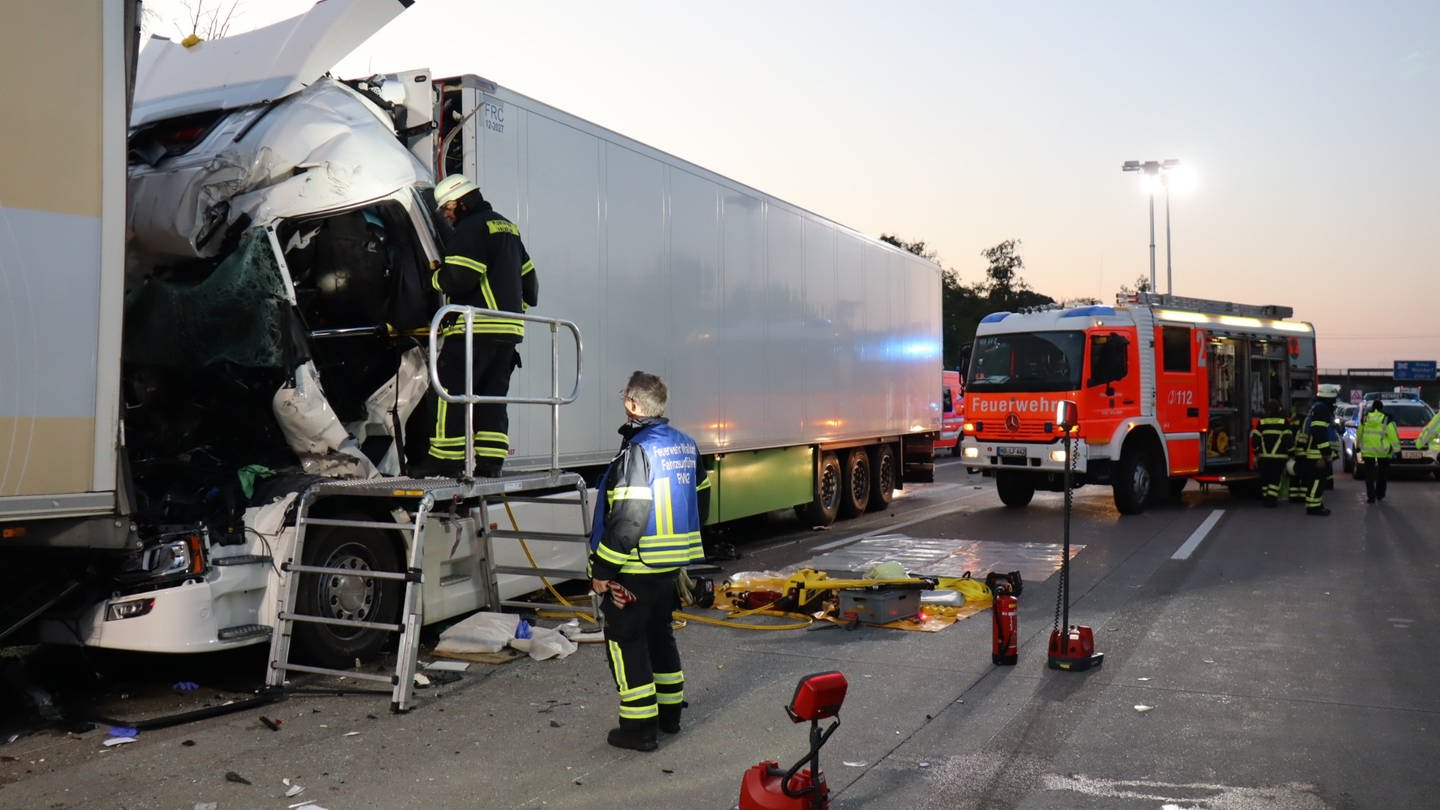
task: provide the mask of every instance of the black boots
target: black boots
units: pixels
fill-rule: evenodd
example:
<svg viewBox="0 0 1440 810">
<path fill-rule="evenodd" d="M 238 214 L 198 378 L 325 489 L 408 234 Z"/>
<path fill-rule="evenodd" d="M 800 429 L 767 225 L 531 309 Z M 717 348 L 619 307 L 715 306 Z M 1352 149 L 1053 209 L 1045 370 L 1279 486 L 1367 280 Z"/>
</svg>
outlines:
<svg viewBox="0 0 1440 810">
<path fill-rule="evenodd" d="M 680 730 L 680 721 L 683 708 L 689 704 L 684 702 L 674 705 L 659 705 L 658 730 L 668 734 L 678 734 Z"/>
<path fill-rule="evenodd" d="M 607 736 L 607 741 L 610 745 L 621 748 L 645 752 L 654 751 L 658 748 L 657 735 L 657 724 L 655 719 L 643 720 L 630 720 L 621 718 L 619 722 L 621 727 L 610 730 Z M 678 729 L 678 715 L 676 721 Z"/>
</svg>

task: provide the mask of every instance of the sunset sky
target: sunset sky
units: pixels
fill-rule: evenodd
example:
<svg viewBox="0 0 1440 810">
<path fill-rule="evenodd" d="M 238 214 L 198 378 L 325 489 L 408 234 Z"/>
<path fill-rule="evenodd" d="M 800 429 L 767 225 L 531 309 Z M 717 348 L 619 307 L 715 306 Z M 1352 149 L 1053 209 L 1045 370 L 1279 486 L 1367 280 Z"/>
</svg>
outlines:
<svg viewBox="0 0 1440 810">
<path fill-rule="evenodd" d="M 422 0 L 336 67 L 342 77 L 413 68 L 484 77 L 870 234 L 925 241 L 967 284 L 984 278 L 983 249 L 1016 238 L 1029 286 L 1052 297 L 1112 299 L 1118 288 L 1150 273 L 1148 201 L 1137 175 L 1121 172 L 1123 161 L 1175 158 L 1194 173 L 1194 188 L 1170 196 L 1175 294 L 1293 307 L 1297 318 L 1315 323 L 1323 368 L 1389 367 L 1394 360 L 1440 360 L 1440 151 L 1440 3 L 1429 0 L 1259 2 L 893 2 L 738 0 L 720 3 Z M 231 33 L 267 24 L 309 8 L 307 0 L 239 0 Z M 186 0 L 151 0 L 146 22 L 157 33 L 177 36 Z M 1156 195 L 1157 273 L 1163 292 L 1166 273 L 1164 196 Z"/>
</svg>

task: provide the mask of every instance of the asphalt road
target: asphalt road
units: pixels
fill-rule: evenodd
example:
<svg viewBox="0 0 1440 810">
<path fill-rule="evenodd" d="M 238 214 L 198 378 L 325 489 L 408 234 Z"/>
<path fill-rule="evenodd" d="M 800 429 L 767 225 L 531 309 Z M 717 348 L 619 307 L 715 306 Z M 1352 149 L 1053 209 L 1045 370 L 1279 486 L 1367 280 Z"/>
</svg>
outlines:
<svg viewBox="0 0 1440 810">
<path fill-rule="evenodd" d="M 802 674 L 840 669 L 850 682 L 840 726 L 820 754 L 835 808 L 1419 808 L 1440 804 L 1440 694 L 1432 687 L 1440 660 L 1440 481 L 1395 480 L 1384 503 L 1366 506 L 1361 484 L 1342 474 L 1328 500 L 1333 516 L 1309 518 L 1298 505 L 1269 510 L 1220 489 L 1187 491 L 1180 502 L 1121 519 L 1104 489 L 1077 490 L 1070 539 L 1084 548 L 1073 562 L 1071 621 L 1093 627 L 1104 666 L 1081 674 L 1046 668 L 1046 641 L 1053 622 L 1057 578 L 1027 582 L 1020 606 L 1021 658 L 1014 668 L 991 665 L 988 612 L 934 634 L 874 628 L 755 632 L 691 623 L 679 632 L 690 704 L 681 733 L 646 755 L 605 745 L 617 705 L 600 646 L 588 645 L 564 659 L 474 666 L 457 681 L 419 692 L 415 710 L 392 716 L 387 696 L 293 694 L 281 703 L 140 733 L 133 743 L 106 748 L 107 728 L 26 727 L 0 749 L 0 806 L 58 808 L 286 808 L 308 799 L 325 808 L 733 808 L 744 770 L 766 758 L 789 765 L 807 750 L 807 728 L 790 722 L 782 709 Z M 912 488 L 887 511 L 814 533 L 789 521 L 761 521 L 742 527 L 744 558 L 723 564 L 726 571 L 777 569 L 864 535 L 883 533 L 1015 543 L 1059 543 L 1063 529 L 1062 497 L 1041 492 L 1025 511 L 1002 508 L 989 482 L 947 463 L 934 485 Z M 219 663 L 126 660 L 132 679 L 96 698 L 111 715 L 210 706 L 242 695 L 243 669 L 264 662 L 251 658 Z M 189 671 L 200 688 L 179 696 L 168 688 Z M 305 790 L 289 798 L 284 778 Z M 261 723 L 261 715 L 280 721 L 278 732 Z"/>
</svg>

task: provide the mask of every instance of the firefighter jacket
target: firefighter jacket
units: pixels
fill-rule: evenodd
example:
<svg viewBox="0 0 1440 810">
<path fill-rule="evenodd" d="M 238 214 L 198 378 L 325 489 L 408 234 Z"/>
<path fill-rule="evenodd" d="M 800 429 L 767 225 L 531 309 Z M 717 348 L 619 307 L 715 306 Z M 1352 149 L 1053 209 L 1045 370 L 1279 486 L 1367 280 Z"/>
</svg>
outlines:
<svg viewBox="0 0 1440 810">
<path fill-rule="evenodd" d="M 489 202 L 482 202 L 478 209 L 464 212 L 456 222 L 453 233 L 447 243 L 443 263 L 432 274 L 432 287 L 446 296 L 448 303 L 518 313 L 538 303 L 538 280 L 535 270 L 515 225 L 494 211 Z M 524 320 L 476 316 L 472 332 L 510 342 L 519 342 L 524 336 Z M 464 333 L 464 319 L 452 318 L 443 325 L 444 336 Z"/>
<path fill-rule="evenodd" d="M 1432 442 L 1440 437 L 1440 412 L 1437 412 L 1427 423 L 1417 438 L 1415 447 L 1423 451 L 1427 450 Z"/>
<path fill-rule="evenodd" d="M 1312 414 L 1303 424 L 1303 429 L 1297 433 L 1295 440 L 1295 456 L 1310 459 L 1322 459 L 1328 461 L 1331 455 L 1331 447 L 1330 436 L 1331 428 L 1329 419 L 1323 416 Z"/>
<path fill-rule="evenodd" d="M 1286 458 L 1290 455 L 1294 441 L 1294 432 L 1289 419 L 1278 417 L 1262 417 L 1251 434 L 1252 449 L 1257 457 L 1268 458 Z"/>
<path fill-rule="evenodd" d="M 703 559 L 698 489 L 703 472 L 694 440 L 670 425 L 664 417 L 635 420 L 622 427 L 623 444 L 600 481 L 590 543 L 589 573 L 593 579 L 613 579 L 619 574 L 661 574 Z"/>
<path fill-rule="evenodd" d="M 1382 411 L 1371 410 L 1364 418 L 1357 429 L 1356 439 L 1359 451 L 1365 458 L 1388 459 L 1400 451 L 1400 443 L 1394 421 Z"/>
</svg>

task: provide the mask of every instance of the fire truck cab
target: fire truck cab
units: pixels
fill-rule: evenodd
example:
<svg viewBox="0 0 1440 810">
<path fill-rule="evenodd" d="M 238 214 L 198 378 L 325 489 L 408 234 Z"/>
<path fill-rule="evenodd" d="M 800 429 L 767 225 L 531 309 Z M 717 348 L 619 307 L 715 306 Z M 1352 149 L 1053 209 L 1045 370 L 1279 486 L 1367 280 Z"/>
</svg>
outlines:
<svg viewBox="0 0 1440 810">
<path fill-rule="evenodd" d="M 1293 320 L 1291 307 L 1249 305 L 1149 293 L 1121 293 L 1115 306 L 1095 305 L 989 314 L 979 324 L 969 366 L 961 454 L 967 466 L 995 479 L 1001 501 L 1010 508 L 1027 506 L 1036 490 L 1063 491 L 1065 465 L 1071 465 L 1071 485 L 1110 484 L 1120 513 L 1137 515 L 1163 495 L 1177 496 L 1188 480 L 1252 485 L 1257 479 L 1248 436 L 1272 398 L 1286 415 L 1305 412 L 1314 396 L 1316 377 L 1314 331 L 1310 323 Z M 1073 437 L 1073 453 L 1066 454 L 1063 431 L 1055 424 L 1056 406 L 1067 399 L 1077 404 L 1081 421 Z"/>
</svg>

